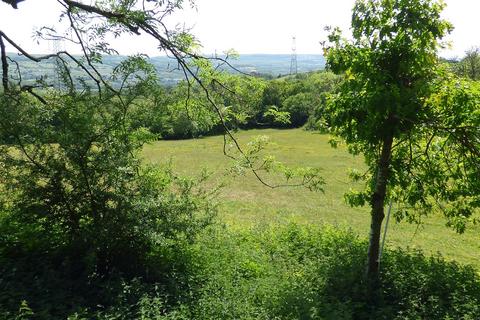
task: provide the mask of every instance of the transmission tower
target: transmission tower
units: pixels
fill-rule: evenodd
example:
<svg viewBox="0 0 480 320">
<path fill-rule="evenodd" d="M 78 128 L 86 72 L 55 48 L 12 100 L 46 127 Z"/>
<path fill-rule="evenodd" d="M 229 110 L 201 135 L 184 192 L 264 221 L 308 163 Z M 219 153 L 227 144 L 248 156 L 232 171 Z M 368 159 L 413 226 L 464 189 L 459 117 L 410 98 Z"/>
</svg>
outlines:
<svg viewBox="0 0 480 320">
<path fill-rule="evenodd" d="M 290 71 L 290 75 L 297 74 L 298 72 L 297 62 L 296 43 L 296 38 L 294 35 L 292 38 L 292 51 L 291 58 Z"/>
<path fill-rule="evenodd" d="M 55 57 L 54 59 L 53 57 L 53 76 L 54 86 L 57 90 L 62 89 L 63 85 L 62 76 L 62 72 L 63 68 L 61 60 L 59 58 Z M 65 50 L 65 44 L 63 40 L 59 39 L 49 40 L 49 50 L 50 52 L 55 54 L 57 53 Z"/>
</svg>

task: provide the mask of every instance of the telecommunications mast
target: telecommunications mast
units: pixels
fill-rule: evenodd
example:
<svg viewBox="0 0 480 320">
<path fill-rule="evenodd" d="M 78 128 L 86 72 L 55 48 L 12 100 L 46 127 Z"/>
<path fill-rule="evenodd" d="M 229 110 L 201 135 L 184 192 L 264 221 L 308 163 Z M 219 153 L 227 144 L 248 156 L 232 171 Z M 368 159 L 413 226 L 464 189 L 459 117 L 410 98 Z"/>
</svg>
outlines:
<svg viewBox="0 0 480 320">
<path fill-rule="evenodd" d="M 54 57 L 52 62 L 53 66 L 53 75 L 54 87 L 58 90 L 63 88 L 63 83 L 62 79 L 63 67 L 64 69 L 62 62 L 59 57 Z M 51 39 L 49 42 L 49 51 L 54 54 L 57 54 L 62 51 L 65 51 L 65 44 L 63 40 L 64 39 Z"/>
<path fill-rule="evenodd" d="M 296 43 L 296 38 L 294 35 L 292 38 L 292 51 L 291 58 L 290 71 L 290 75 L 297 74 L 298 72 L 297 62 Z"/>
</svg>

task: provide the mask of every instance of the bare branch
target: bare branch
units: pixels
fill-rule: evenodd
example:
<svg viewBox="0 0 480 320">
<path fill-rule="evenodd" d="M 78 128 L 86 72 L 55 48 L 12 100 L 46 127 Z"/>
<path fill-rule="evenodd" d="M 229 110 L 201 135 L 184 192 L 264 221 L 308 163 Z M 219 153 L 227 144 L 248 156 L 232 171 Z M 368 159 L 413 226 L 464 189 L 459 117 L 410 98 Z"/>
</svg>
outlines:
<svg viewBox="0 0 480 320">
<path fill-rule="evenodd" d="M 10 62 L 14 64 L 15 64 L 16 68 L 16 70 L 18 78 L 18 83 L 16 84 L 21 85 L 22 80 L 22 76 L 20 70 L 20 66 L 18 62 L 14 60 L 9 57 L 7 57 Z"/>
</svg>

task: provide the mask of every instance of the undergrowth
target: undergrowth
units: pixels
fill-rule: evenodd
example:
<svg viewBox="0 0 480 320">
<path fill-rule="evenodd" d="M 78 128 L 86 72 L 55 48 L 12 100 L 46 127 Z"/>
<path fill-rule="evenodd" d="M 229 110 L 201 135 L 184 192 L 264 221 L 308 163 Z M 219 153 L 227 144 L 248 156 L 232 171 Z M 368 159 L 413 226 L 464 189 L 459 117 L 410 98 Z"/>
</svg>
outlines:
<svg viewBox="0 0 480 320">
<path fill-rule="evenodd" d="M 377 306 L 368 305 L 363 280 L 367 244 L 351 232 L 328 226 L 308 227 L 292 225 L 258 227 L 236 232 L 220 227 L 215 227 L 205 231 L 194 244 L 187 243 L 160 247 L 150 253 L 141 272 L 135 277 L 127 277 L 119 273 L 106 277 L 85 276 L 77 278 L 72 267 L 56 263 L 61 252 L 39 252 L 35 256 L 34 251 L 12 253 L 2 250 L 0 260 L 0 319 L 476 319 L 480 318 L 480 279 L 475 269 L 444 260 L 441 256 L 426 256 L 415 250 L 386 250 L 382 259 L 382 300 Z"/>
</svg>

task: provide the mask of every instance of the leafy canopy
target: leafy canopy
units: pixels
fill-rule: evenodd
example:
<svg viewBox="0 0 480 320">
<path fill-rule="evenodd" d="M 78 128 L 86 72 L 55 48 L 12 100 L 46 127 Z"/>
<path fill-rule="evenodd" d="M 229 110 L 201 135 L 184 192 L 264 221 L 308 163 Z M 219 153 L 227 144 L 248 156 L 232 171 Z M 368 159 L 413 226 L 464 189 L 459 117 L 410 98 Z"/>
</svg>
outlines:
<svg viewBox="0 0 480 320">
<path fill-rule="evenodd" d="M 327 64 L 335 73 L 343 73 L 345 78 L 335 95 L 331 96 L 327 108 L 331 115 L 332 131 L 346 141 L 352 154 L 364 153 L 369 169 L 365 174 L 353 173 L 352 178 L 367 180 L 365 190 L 348 194 L 347 199 L 351 205 L 363 205 L 369 202 L 375 185 L 379 159 L 383 143 L 387 137 L 393 137 L 387 183 L 387 197 L 402 204 L 397 214 L 397 219 L 408 218 L 412 221 L 419 221 L 413 213 L 427 213 L 436 207 L 441 209 L 449 219 L 449 224 L 461 232 L 479 205 L 479 188 L 477 180 L 479 175 L 478 154 L 480 137 L 479 98 L 478 85 L 455 79 L 445 71 L 437 56 L 437 49 L 441 47 L 440 39 L 452 30 L 452 25 L 440 17 L 445 3 L 428 0 L 358 0 L 354 7 L 352 20 L 353 42 L 343 39 L 340 30 L 334 28 L 329 37 L 331 44 L 326 50 Z"/>
<path fill-rule="evenodd" d="M 392 130 L 395 137 L 400 137 L 411 128 L 413 123 L 426 117 L 428 112 L 422 105 L 422 98 L 428 94 L 428 83 L 437 74 L 438 66 L 436 51 L 439 45 L 437 39 L 442 37 L 452 29 L 451 25 L 440 18 L 443 4 L 435 4 L 429 9 L 429 1 L 422 0 L 408 1 L 383 0 L 379 1 L 363 0 L 356 2 L 353 12 L 352 24 L 354 40 L 350 42 L 343 40 L 338 29 L 333 30 L 329 38 L 333 45 L 326 51 L 328 67 L 337 73 L 345 73 L 346 80 L 341 87 L 340 91 L 332 101 L 331 110 L 335 115 L 332 120 L 337 133 L 362 151 L 368 153 L 376 150 L 379 141 Z"/>
</svg>

